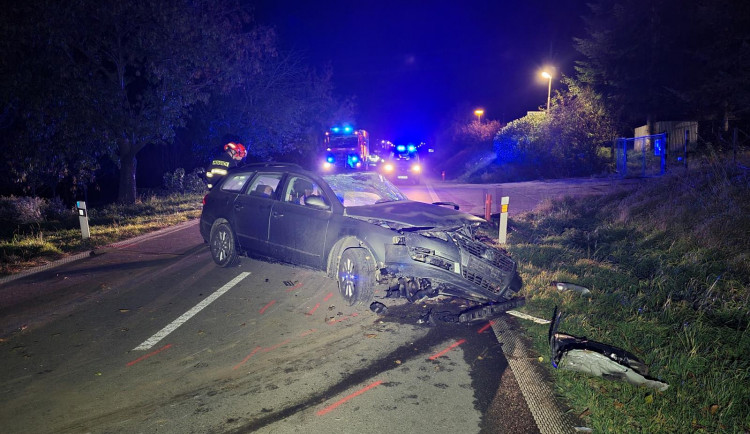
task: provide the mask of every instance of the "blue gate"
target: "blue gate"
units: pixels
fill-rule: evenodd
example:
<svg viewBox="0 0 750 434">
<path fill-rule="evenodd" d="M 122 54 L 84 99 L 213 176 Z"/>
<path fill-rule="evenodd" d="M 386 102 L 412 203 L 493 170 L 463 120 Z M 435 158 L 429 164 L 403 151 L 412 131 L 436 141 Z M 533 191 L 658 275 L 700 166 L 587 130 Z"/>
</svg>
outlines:
<svg viewBox="0 0 750 434">
<path fill-rule="evenodd" d="M 615 153 L 617 173 L 625 177 L 638 177 L 657 176 L 665 173 L 666 165 L 667 140 L 666 133 L 630 138 L 616 138 Z"/>
</svg>

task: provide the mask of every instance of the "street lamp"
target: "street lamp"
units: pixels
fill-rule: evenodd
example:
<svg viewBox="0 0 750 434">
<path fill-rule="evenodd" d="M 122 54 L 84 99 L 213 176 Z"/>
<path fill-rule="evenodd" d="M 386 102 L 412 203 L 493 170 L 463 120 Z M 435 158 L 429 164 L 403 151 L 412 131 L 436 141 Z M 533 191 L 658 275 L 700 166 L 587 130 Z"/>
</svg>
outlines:
<svg viewBox="0 0 750 434">
<path fill-rule="evenodd" d="M 481 116 L 484 114 L 484 110 L 482 109 L 476 109 L 474 112 L 474 113 L 477 117 L 479 122 L 481 123 Z"/>
<path fill-rule="evenodd" d="M 550 107 L 551 87 L 551 83 L 552 75 L 546 71 L 543 71 L 541 74 L 543 78 L 549 79 L 548 80 L 548 93 L 547 106 L 547 110 L 548 112 Z"/>
</svg>

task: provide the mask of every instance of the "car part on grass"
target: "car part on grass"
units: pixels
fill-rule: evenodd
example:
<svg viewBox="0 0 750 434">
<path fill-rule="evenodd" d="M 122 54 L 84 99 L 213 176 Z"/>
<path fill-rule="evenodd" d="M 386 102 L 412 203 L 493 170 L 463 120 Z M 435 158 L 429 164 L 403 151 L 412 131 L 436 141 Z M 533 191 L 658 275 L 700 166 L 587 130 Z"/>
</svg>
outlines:
<svg viewBox="0 0 750 434">
<path fill-rule="evenodd" d="M 634 355 L 620 348 L 579 337 L 557 332 L 558 327 L 563 315 L 555 307 L 548 334 L 552 364 L 555 368 L 576 371 L 612 380 L 622 380 L 634 385 L 641 385 L 664 391 L 670 386 L 659 380 L 648 377 L 648 367 Z"/>
<path fill-rule="evenodd" d="M 591 296 L 591 292 L 588 288 L 570 283 L 553 281 L 549 285 L 554 287 L 560 291 L 570 291 L 577 292 L 584 296 Z"/>
</svg>

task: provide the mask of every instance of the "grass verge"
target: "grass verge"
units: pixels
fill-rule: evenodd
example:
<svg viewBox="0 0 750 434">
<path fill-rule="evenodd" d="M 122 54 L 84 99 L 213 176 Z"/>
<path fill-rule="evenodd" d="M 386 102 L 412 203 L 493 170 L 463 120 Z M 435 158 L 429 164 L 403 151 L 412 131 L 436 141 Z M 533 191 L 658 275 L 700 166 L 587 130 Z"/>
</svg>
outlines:
<svg viewBox="0 0 750 434">
<path fill-rule="evenodd" d="M 555 305 L 567 314 L 558 331 L 618 346 L 639 356 L 650 368 L 650 375 L 671 385 L 665 392 L 553 368 L 547 363 L 556 383 L 555 388 L 576 414 L 584 419 L 595 432 L 750 432 L 750 358 L 750 309 L 750 170 L 734 165 L 711 164 L 689 172 L 656 178 L 638 190 L 597 197 L 551 201 L 533 211 L 512 220 L 507 249 L 520 266 L 527 305 L 521 310 L 549 320 Z M 525 324 L 545 362 L 550 362 L 546 326 Z M 589 288 L 594 296 L 585 298 L 574 292 L 561 292 L 549 284 L 554 281 L 570 282 Z"/>
<path fill-rule="evenodd" d="M 5 276 L 59 259 L 65 256 L 104 246 L 136 236 L 174 225 L 200 216 L 203 193 L 162 196 L 151 195 L 143 198 L 134 205 L 111 204 L 100 208 L 88 208 L 90 233 L 91 237 L 83 241 L 77 215 L 72 214 L 64 219 L 19 227 L 14 230 L 12 235 L 0 241 L 0 276 Z"/>
</svg>

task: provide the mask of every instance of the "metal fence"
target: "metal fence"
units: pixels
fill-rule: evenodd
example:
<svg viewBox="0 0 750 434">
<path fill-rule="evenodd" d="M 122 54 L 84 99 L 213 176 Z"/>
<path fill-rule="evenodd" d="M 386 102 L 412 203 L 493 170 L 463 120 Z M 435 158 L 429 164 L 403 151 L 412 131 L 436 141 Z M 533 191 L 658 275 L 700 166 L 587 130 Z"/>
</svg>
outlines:
<svg viewBox="0 0 750 434">
<path fill-rule="evenodd" d="M 656 176 L 664 174 L 666 169 L 667 147 L 667 133 L 630 138 L 617 138 L 615 142 L 615 156 L 617 173 L 625 177 L 639 177 Z"/>
</svg>

